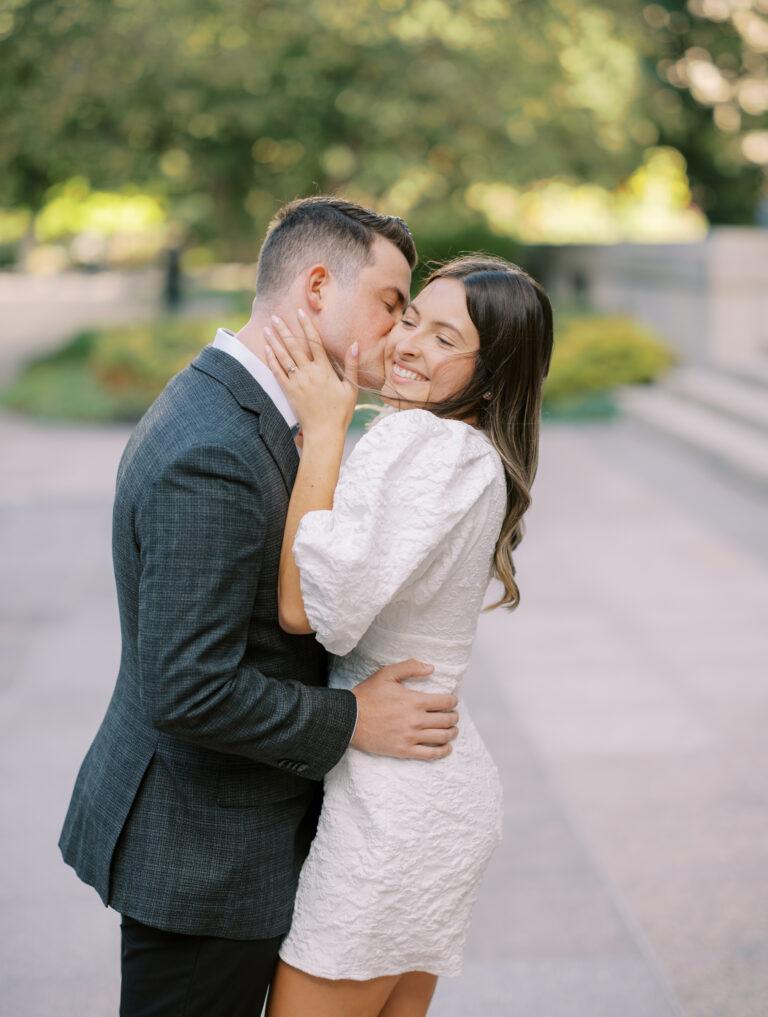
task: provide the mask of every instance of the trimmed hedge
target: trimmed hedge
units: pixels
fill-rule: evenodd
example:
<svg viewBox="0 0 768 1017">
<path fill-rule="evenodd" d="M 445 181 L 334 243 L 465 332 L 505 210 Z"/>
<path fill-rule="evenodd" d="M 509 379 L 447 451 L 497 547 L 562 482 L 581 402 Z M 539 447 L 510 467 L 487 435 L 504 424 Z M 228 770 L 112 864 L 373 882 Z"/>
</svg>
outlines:
<svg viewBox="0 0 768 1017">
<path fill-rule="evenodd" d="M 240 328 L 242 320 L 219 319 L 215 321 L 172 317 L 152 323 L 81 332 L 57 350 L 28 362 L 18 378 L 0 394 L 0 401 L 11 409 L 49 419 L 124 421 L 137 421 L 172 376 L 188 364 L 202 347 L 211 342 L 218 327 Z"/>
<path fill-rule="evenodd" d="M 629 317 L 617 315 L 607 316 L 588 314 L 556 319 L 557 327 L 554 354 L 544 390 L 545 407 L 555 414 L 570 413 L 580 415 L 591 406 L 595 416 L 610 412 L 610 400 L 605 399 L 612 390 L 623 384 L 650 383 L 665 373 L 677 360 L 676 354 L 649 329 Z"/>
<path fill-rule="evenodd" d="M 243 319 L 231 320 L 162 319 L 150 324 L 84 331 L 57 350 L 28 363 L 17 380 L 1 392 L 0 401 L 11 409 L 50 419 L 121 421 L 136 421 L 165 385 L 168 379 L 190 362 L 201 348 L 212 340 L 217 327 L 239 328 Z M 552 363 L 545 387 L 545 416 L 589 416 L 610 413 L 610 393 L 617 385 L 653 381 L 675 361 L 675 355 L 646 328 L 626 317 L 589 315 L 555 317 L 558 327 Z"/>
</svg>

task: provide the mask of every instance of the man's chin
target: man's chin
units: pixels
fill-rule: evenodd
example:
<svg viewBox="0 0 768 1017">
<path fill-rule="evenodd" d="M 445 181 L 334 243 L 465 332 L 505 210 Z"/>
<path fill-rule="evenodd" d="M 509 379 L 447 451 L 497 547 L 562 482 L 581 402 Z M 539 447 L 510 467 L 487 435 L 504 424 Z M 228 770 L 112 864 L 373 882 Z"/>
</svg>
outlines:
<svg viewBox="0 0 768 1017">
<path fill-rule="evenodd" d="M 381 391 L 385 383 L 385 369 L 383 356 L 378 357 L 371 357 L 360 363 L 358 373 L 359 383 L 362 388 L 372 389 L 378 392 Z"/>
<path fill-rule="evenodd" d="M 377 393 L 382 389 L 385 379 L 383 364 L 375 363 L 363 363 L 359 365 L 358 374 L 358 382 L 361 388 L 368 389 L 374 389 Z M 341 378 L 344 374 L 344 361 L 340 359 L 333 353 L 329 353 L 329 357 L 337 372 Z"/>
<path fill-rule="evenodd" d="M 385 380 L 383 373 L 377 373 L 366 366 L 360 368 L 358 376 L 359 384 L 361 388 L 374 390 L 379 393 L 384 386 Z"/>
</svg>

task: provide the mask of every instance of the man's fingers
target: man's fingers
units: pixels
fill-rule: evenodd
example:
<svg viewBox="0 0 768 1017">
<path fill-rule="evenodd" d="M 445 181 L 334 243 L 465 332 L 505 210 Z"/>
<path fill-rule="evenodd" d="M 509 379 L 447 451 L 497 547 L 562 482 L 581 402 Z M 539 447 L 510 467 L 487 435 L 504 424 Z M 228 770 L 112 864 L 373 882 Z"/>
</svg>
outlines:
<svg viewBox="0 0 768 1017">
<path fill-rule="evenodd" d="M 418 736 L 418 744 L 432 746 L 440 746 L 448 744 L 453 741 L 458 734 L 458 728 L 452 727 L 447 729 L 430 729 L 420 732 Z"/>
<path fill-rule="evenodd" d="M 446 693 L 429 693 L 413 692 L 419 698 L 414 702 L 418 708 L 429 712 L 439 712 L 454 711 L 458 704 L 458 699 L 454 694 Z"/>
<path fill-rule="evenodd" d="M 435 666 L 413 659 L 400 662 L 385 667 L 388 672 L 390 677 L 399 680 L 407 678 L 424 678 L 432 674 Z"/>
<path fill-rule="evenodd" d="M 441 713 L 439 712 L 429 712 L 423 719 L 422 723 L 419 724 L 419 728 L 425 730 L 433 728 L 451 728 L 457 726 L 459 719 L 459 714 L 455 711 Z"/>
<path fill-rule="evenodd" d="M 452 752 L 452 746 L 449 744 L 438 746 L 416 745 L 408 755 L 409 758 L 426 761 L 438 760 L 446 757 Z"/>
</svg>

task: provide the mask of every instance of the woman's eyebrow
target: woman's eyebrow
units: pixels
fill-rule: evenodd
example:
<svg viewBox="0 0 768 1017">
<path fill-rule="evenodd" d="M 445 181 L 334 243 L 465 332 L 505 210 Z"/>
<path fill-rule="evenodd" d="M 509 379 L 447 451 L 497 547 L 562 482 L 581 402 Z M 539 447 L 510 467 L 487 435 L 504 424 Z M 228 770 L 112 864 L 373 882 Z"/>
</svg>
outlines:
<svg viewBox="0 0 768 1017">
<path fill-rule="evenodd" d="M 466 346 L 466 341 L 462 332 L 455 326 L 448 322 L 438 320 L 430 322 L 431 327 L 438 329 L 446 329 L 450 331 Z M 421 321 L 421 315 L 415 303 L 410 303 L 405 308 L 403 313 L 413 312 Z"/>
</svg>

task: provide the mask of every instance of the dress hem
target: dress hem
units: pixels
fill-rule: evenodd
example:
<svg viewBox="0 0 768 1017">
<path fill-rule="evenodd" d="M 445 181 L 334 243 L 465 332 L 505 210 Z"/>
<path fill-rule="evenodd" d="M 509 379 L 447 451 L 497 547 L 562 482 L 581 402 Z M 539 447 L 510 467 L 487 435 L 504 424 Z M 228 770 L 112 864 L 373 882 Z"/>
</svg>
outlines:
<svg viewBox="0 0 768 1017">
<path fill-rule="evenodd" d="M 366 981 L 372 979 L 416 972 L 431 974 L 437 977 L 459 977 L 463 972 L 463 967 L 461 963 L 445 965 L 428 961 L 422 964 L 405 964 L 400 965 L 388 966 L 383 969 L 365 969 L 365 974 L 361 973 L 361 968 L 355 968 L 351 974 L 348 968 L 343 973 L 312 964 L 308 964 L 288 954 L 284 954 L 281 949 L 279 956 L 283 962 L 305 973 L 316 977 L 334 981 L 341 980 Z"/>
</svg>

